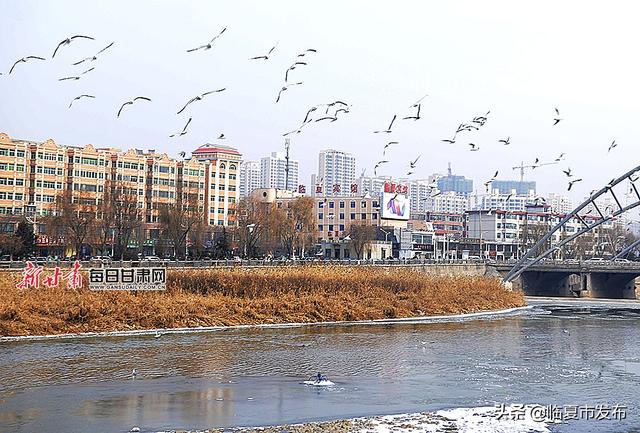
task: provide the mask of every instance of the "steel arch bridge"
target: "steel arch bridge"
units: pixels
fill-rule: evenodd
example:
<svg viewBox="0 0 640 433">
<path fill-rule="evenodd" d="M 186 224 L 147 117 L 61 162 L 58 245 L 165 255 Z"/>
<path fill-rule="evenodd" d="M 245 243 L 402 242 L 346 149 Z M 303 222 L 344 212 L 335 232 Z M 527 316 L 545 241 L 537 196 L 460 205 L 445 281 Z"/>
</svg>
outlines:
<svg viewBox="0 0 640 433">
<path fill-rule="evenodd" d="M 640 177 L 640 165 L 619 177 L 613 179 L 601 189 L 592 193 L 590 197 L 565 216 L 562 220 L 540 239 L 513 267 L 503 278 L 503 282 L 509 282 L 520 276 L 526 270 L 554 252 L 559 250 L 564 246 L 582 235 L 591 231 L 597 227 L 635 208 L 640 206 L 640 193 L 635 183 Z M 560 241 L 554 246 L 536 255 L 536 254 L 554 234 L 576 217 L 584 227 L 572 235 Z M 634 197 L 632 203 L 623 206 L 613 188 L 625 181 L 629 181 Z M 595 201 L 602 196 L 613 198 L 617 208 L 611 212 L 605 215 Z M 592 206 L 600 218 L 588 223 L 580 214 L 587 206 Z M 621 257 L 622 252 L 626 253 L 632 249 L 631 247 L 638 247 L 639 241 L 621 252 L 616 257 Z"/>
</svg>

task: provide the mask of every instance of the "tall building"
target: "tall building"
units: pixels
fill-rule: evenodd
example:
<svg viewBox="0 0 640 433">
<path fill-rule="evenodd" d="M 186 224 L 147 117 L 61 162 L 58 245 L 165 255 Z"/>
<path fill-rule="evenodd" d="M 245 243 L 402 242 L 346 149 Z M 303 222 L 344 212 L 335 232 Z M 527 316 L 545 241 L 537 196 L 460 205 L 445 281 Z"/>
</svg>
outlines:
<svg viewBox="0 0 640 433">
<path fill-rule="evenodd" d="M 160 211 L 165 204 L 189 203 L 202 212 L 204 222 L 211 226 L 234 226 L 236 222 L 235 208 L 239 195 L 236 178 L 241 155 L 235 148 L 206 144 L 195 150 L 191 159 L 181 161 L 170 158 L 165 154 L 133 149 L 124 152 L 114 148 L 96 148 L 90 144 L 83 147 L 59 145 L 50 139 L 44 142 L 11 139 L 8 135 L 0 133 L 0 214 L 11 215 L 27 214 L 34 222 L 37 246 L 45 248 L 55 246 L 44 241 L 49 228 L 41 218 L 56 213 L 61 198 L 68 197 L 73 203 L 86 207 L 85 211 L 96 211 L 96 218 L 101 218 L 97 207 L 103 204 L 106 193 L 117 191 L 136 203 L 142 224 L 140 237 L 151 241 L 160 231 Z"/>
<path fill-rule="evenodd" d="M 422 200 L 423 205 L 423 209 L 419 210 L 422 212 L 425 211 L 439 213 L 462 214 L 468 210 L 469 206 L 469 199 L 462 194 L 451 191 L 442 193 L 430 195 L 426 199 Z"/>
<path fill-rule="evenodd" d="M 454 192 L 462 195 L 468 197 L 473 191 L 473 180 L 472 180 L 460 175 L 453 175 L 450 164 L 448 168 L 448 173 L 446 176 L 438 177 L 436 181 L 437 185 L 439 191 L 443 192 Z"/>
<path fill-rule="evenodd" d="M 525 211 L 526 206 L 535 202 L 536 196 L 532 193 L 528 195 L 515 195 L 512 193 L 500 193 L 497 189 L 485 194 L 474 195 L 470 197 L 469 209 L 474 210 L 496 210 L 519 211 Z"/>
<path fill-rule="evenodd" d="M 239 184 L 240 198 L 244 198 L 250 196 L 252 191 L 261 187 L 261 166 L 259 161 L 242 161 L 240 165 L 239 176 Z"/>
<path fill-rule="evenodd" d="M 322 186 L 322 191 L 323 195 L 332 196 L 342 196 L 351 194 L 351 185 L 355 184 L 356 176 L 355 164 L 356 164 L 355 156 L 352 154 L 336 150 L 329 149 L 319 152 L 318 173 L 315 181 Z"/>
<path fill-rule="evenodd" d="M 549 193 L 547 200 L 547 204 L 550 206 L 550 210 L 552 213 L 567 214 L 573 210 L 573 202 L 569 197 L 558 194 L 553 193 Z"/>
<path fill-rule="evenodd" d="M 525 181 L 503 180 L 493 180 L 490 184 L 490 190 L 497 190 L 501 194 L 510 194 L 515 193 L 515 195 L 527 196 L 536 193 L 536 181 Z"/>
<path fill-rule="evenodd" d="M 287 190 L 297 190 L 299 179 L 299 163 L 297 160 L 289 159 L 289 165 L 288 182 L 286 181 L 287 177 L 286 171 L 287 163 L 285 156 L 282 152 L 272 152 L 269 156 L 261 158 L 260 174 L 261 176 L 260 188 L 273 188 Z"/>
</svg>

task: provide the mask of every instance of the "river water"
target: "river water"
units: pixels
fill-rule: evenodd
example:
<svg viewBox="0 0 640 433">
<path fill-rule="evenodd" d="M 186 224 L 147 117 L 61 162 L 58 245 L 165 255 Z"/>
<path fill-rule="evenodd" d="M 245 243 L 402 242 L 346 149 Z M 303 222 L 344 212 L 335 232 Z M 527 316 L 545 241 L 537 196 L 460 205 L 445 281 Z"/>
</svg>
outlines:
<svg viewBox="0 0 640 433">
<path fill-rule="evenodd" d="M 640 429 L 640 308 L 635 303 L 604 303 L 577 300 L 560 306 L 534 301 L 534 308 L 509 316 L 439 323 L 379 324 L 340 326 L 307 326 L 292 328 L 243 329 L 187 334 L 84 338 L 0 343 L 0 432 L 127 432 L 133 425 L 150 432 L 177 429 L 269 425 L 367 416 L 517 404 L 596 406 L 620 404 L 628 407 L 625 420 L 573 420 L 547 427 L 553 432 L 631 432 Z M 326 374 L 336 385 L 325 390 L 300 384 L 318 370 Z M 135 367 L 138 373 L 135 379 L 130 374 Z"/>
</svg>

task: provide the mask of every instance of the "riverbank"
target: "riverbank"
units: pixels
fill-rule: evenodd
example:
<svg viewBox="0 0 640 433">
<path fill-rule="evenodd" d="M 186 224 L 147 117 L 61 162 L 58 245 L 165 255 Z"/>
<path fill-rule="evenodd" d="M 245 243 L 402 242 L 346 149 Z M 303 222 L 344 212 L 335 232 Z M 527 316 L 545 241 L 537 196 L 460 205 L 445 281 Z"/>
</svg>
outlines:
<svg viewBox="0 0 640 433">
<path fill-rule="evenodd" d="M 284 432 L 293 433 L 385 433 L 436 432 L 459 433 L 471 432 L 548 433 L 547 423 L 532 419 L 530 411 L 533 406 L 527 406 L 521 419 L 516 419 L 508 415 L 511 410 L 518 411 L 511 406 L 507 405 L 502 409 L 507 415 L 500 415 L 501 408 L 495 407 L 462 408 L 429 412 L 357 418 L 332 421 L 261 427 L 243 427 L 228 429 L 221 429 L 199 430 L 200 433 L 280 433 Z M 188 431 L 178 430 L 164 433 L 191 433 Z"/>
<path fill-rule="evenodd" d="M 164 328 L 189 328 L 271 324 L 333 322 L 390 319 L 471 313 L 520 307 L 526 305 L 522 293 L 506 290 L 497 278 L 477 277 L 449 277 L 428 275 L 417 271 L 366 267 L 336 267 L 314 266 L 282 269 L 250 269 L 238 268 L 195 270 L 170 270 L 167 274 L 167 292 L 94 292 L 85 287 L 73 290 L 64 287 L 15 289 L 19 274 L 4 274 L 0 283 L 0 336 L 24 336 L 112 332 Z"/>
</svg>

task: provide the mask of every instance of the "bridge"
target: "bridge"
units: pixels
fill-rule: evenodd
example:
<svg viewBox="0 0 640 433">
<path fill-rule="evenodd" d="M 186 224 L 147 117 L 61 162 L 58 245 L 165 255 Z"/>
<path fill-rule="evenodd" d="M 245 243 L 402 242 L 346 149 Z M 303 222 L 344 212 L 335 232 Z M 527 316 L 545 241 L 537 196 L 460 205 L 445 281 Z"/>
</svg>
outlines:
<svg viewBox="0 0 640 433">
<path fill-rule="evenodd" d="M 519 261 L 504 274 L 503 281 L 521 287 L 526 294 L 537 295 L 624 298 L 636 298 L 635 287 L 635 280 L 640 274 L 640 266 L 635 263 L 612 260 L 606 261 L 589 260 L 581 262 L 564 261 L 560 264 L 547 259 L 554 254 L 563 252 L 563 247 L 571 243 L 579 237 L 592 231 L 606 222 L 613 221 L 630 211 L 640 206 L 640 193 L 635 183 L 640 179 L 640 165 L 618 177 L 613 179 L 600 190 L 594 190 L 587 199 L 570 212 L 557 224 L 536 242 Z M 573 219 L 579 220 L 583 227 L 553 245 L 551 241 L 554 234 L 562 229 Z M 601 210 L 598 198 L 608 199 L 613 205 Z M 632 248 L 636 248 L 639 242 L 634 242 L 618 254 L 616 258 L 625 254 Z M 630 192 L 631 198 L 623 204 L 619 197 L 628 196 L 625 190 Z M 583 216 L 591 212 L 597 219 L 587 221 Z"/>
<path fill-rule="evenodd" d="M 630 299 L 636 299 L 640 293 L 636 293 L 636 278 L 640 276 L 640 262 L 594 261 L 564 260 L 560 261 L 542 260 L 529 266 L 520 274 L 518 278 L 511 281 L 514 288 L 523 290 L 526 295 L 535 296 L 553 296 L 576 297 Z M 513 264 L 505 262 L 491 265 L 501 274 L 506 275 L 513 268 Z"/>
</svg>

